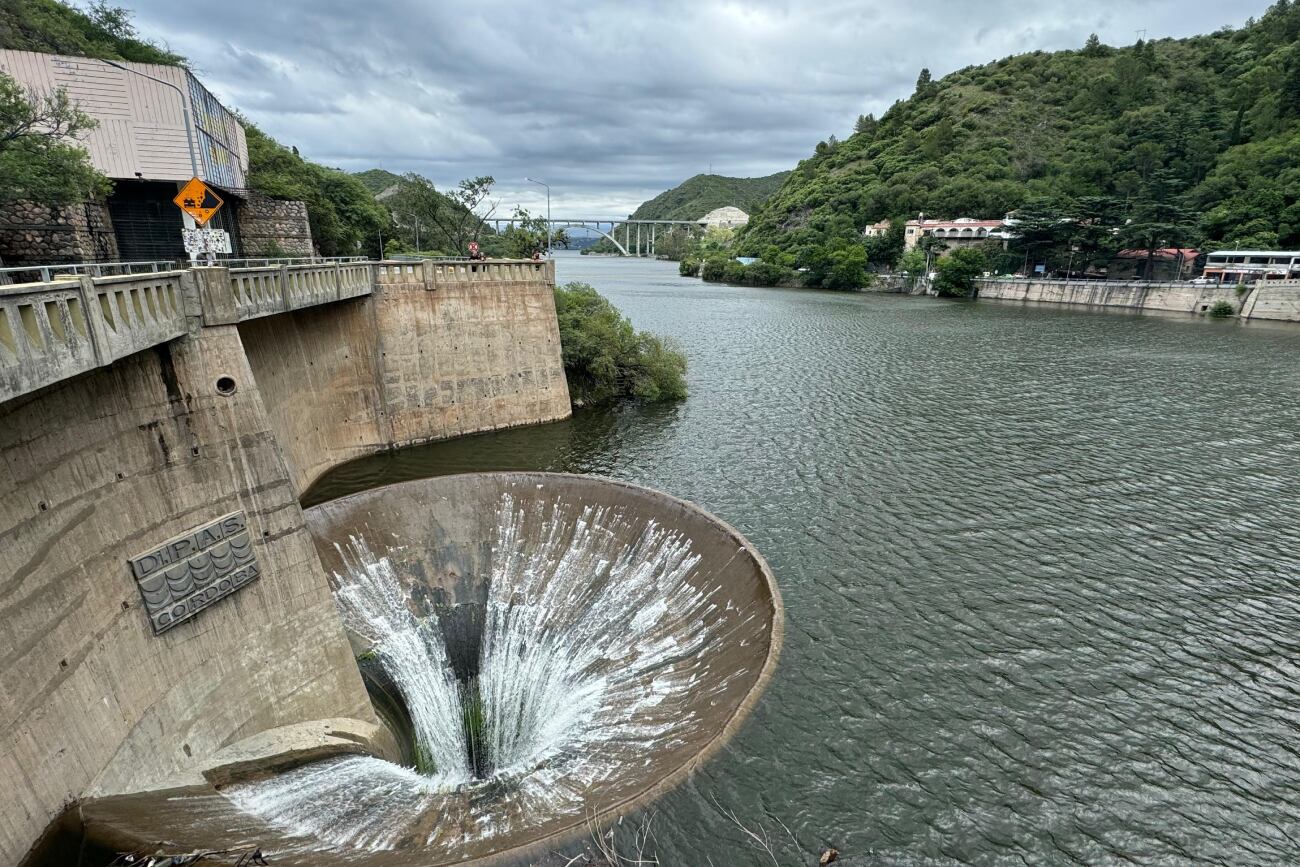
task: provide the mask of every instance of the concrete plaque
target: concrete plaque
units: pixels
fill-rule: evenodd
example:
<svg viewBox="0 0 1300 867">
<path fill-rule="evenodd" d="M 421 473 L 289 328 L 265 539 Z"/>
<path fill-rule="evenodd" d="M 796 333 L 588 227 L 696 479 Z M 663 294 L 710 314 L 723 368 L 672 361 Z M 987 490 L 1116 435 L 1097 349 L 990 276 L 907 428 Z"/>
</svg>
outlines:
<svg viewBox="0 0 1300 867">
<path fill-rule="evenodd" d="M 160 634 L 191 617 L 260 576 L 248 530 L 245 512 L 241 510 L 224 516 L 171 539 L 129 561 L 155 633 Z"/>
</svg>

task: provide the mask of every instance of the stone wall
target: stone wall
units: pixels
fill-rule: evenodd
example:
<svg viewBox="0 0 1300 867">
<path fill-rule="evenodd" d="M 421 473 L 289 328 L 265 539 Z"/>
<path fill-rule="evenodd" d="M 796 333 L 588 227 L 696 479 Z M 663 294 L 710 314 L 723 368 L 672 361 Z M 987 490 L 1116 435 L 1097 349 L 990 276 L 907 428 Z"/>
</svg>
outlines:
<svg viewBox="0 0 1300 867">
<path fill-rule="evenodd" d="M 237 210 L 237 223 L 244 255 L 249 257 L 268 256 L 307 257 L 315 254 L 306 202 L 274 199 L 251 191 Z"/>
<path fill-rule="evenodd" d="M 1205 312 L 1217 302 L 1226 300 L 1236 311 L 1241 308 L 1242 300 L 1231 286 L 1205 285 L 1201 286 L 1184 283 L 1165 283 L 1005 279 L 977 281 L 978 297 L 984 299 L 1043 302 L 1192 313 Z"/>
<path fill-rule="evenodd" d="M 0 863 L 16 864 L 55 816 L 85 794 L 136 791 L 198 764 L 224 746 L 272 727 L 333 716 L 375 720 L 297 500 L 298 490 L 281 451 L 235 325 L 208 328 L 0 405 L 0 623 L 0 774 L 5 794 L 0 812 Z M 245 511 L 260 577 L 181 624 L 155 636 L 127 560 L 175 536 L 238 509 Z M 215 388 L 219 377 L 229 377 L 236 391 L 226 396 Z"/>
<path fill-rule="evenodd" d="M 1229 303 L 1241 318 L 1300 322 L 1300 280 L 1264 281 L 1239 294 L 1235 285 L 1193 285 L 1186 283 L 1160 283 L 1004 279 L 976 281 L 980 299 L 1045 302 L 1192 313 L 1204 313 L 1221 301 Z"/>
<path fill-rule="evenodd" d="M 1242 307 L 1241 315 L 1245 318 L 1300 322 L 1300 280 L 1286 280 L 1284 281 L 1268 281 L 1257 284 L 1246 297 Z"/>
<path fill-rule="evenodd" d="M 6 266 L 107 261 L 118 260 L 119 254 L 111 218 L 104 204 L 87 202 L 58 207 L 20 200 L 0 210 L 0 258 Z"/>
<path fill-rule="evenodd" d="M 571 408 L 561 357 L 553 291 L 553 263 L 493 263 L 459 267 L 415 263 L 381 267 L 371 297 L 242 323 L 239 327 L 252 369 L 297 485 L 303 491 L 328 469 L 348 459 L 386 449 L 485 431 L 562 419 L 570 416 Z"/>
</svg>

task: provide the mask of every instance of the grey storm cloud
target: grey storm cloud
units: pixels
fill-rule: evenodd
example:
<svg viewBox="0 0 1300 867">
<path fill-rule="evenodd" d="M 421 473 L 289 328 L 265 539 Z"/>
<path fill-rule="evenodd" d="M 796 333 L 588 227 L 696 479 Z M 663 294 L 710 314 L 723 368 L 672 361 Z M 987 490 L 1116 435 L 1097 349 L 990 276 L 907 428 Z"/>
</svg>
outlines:
<svg viewBox="0 0 1300 867">
<path fill-rule="evenodd" d="M 939 75 L 1028 50 L 1076 48 L 1094 31 L 1108 44 L 1130 44 L 1142 29 L 1152 38 L 1209 32 L 1261 13 L 1268 3 L 1258 0 L 1229 5 L 1217 0 L 1100 0 L 1069 2 L 844 2 L 701 0 L 658 2 L 548 2 L 373 0 L 227 0 L 218 6 L 161 0 L 134 0 L 139 32 L 187 56 L 208 88 L 271 134 L 315 161 L 353 171 L 380 166 L 395 172 L 418 171 L 444 187 L 466 176 L 493 174 L 505 212 L 516 202 L 536 211 L 545 195 L 522 178 L 540 177 L 552 184 L 556 216 L 617 216 L 699 171 L 750 177 L 790 168 L 828 135 L 847 136 L 858 113 L 879 113 L 910 92 L 922 66 Z"/>
</svg>

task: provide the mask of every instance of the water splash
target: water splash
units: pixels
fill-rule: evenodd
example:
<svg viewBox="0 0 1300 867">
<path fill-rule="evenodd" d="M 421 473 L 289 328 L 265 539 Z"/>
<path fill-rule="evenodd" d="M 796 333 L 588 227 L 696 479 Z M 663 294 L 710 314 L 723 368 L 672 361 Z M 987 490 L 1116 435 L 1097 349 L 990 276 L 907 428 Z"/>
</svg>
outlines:
<svg viewBox="0 0 1300 867">
<path fill-rule="evenodd" d="M 314 764 L 263 782 L 232 787 L 226 793 L 237 805 L 285 831 L 336 848 L 378 850 L 394 848 L 400 840 L 423 839 L 426 847 L 451 851 L 467 842 L 553 822 L 558 815 L 582 815 L 604 786 L 629 776 L 636 780 L 657 752 L 685 744 L 703 723 L 690 702 L 702 677 L 710 675 L 707 655 L 698 652 L 720 632 L 719 585 L 702 589 L 690 581 L 701 560 L 683 534 L 608 507 L 576 506 L 539 497 L 522 506 L 508 493 L 499 502 L 497 531 L 492 550 L 477 687 L 483 717 L 482 737 L 491 779 L 475 781 L 465 732 L 462 685 L 455 679 L 435 617 L 419 622 L 411 613 L 391 559 L 374 555 L 362 539 L 352 538 L 343 556 L 344 572 L 335 574 L 336 599 L 347 626 L 373 640 L 378 661 L 400 689 L 410 711 L 419 745 L 432 757 L 435 773 L 423 775 L 378 759 L 353 757 Z M 719 690 L 742 672 L 713 672 L 708 687 Z"/>
</svg>

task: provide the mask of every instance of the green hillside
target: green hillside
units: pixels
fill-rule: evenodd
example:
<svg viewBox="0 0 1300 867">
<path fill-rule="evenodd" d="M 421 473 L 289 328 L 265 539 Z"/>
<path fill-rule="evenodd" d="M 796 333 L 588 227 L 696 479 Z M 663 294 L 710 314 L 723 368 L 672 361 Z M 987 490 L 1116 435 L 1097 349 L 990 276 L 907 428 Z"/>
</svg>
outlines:
<svg viewBox="0 0 1300 867">
<path fill-rule="evenodd" d="M 360 172 L 353 173 L 353 177 L 360 181 L 371 193 L 376 195 L 393 186 L 400 184 L 403 180 L 402 176 L 383 169 L 376 168 Z"/>
<path fill-rule="evenodd" d="M 631 216 L 639 219 L 697 220 L 714 209 L 725 206 L 734 206 L 750 213 L 780 187 L 790 172 L 782 172 L 764 177 L 754 178 L 732 178 L 709 174 L 700 174 L 640 205 Z"/>
<path fill-rule="evenodd" d="M 879 120 L 864 116 L 848 140 L 821 142 L 762 206 L 741 235 L 739 248 L 750 254 L 779 253 L 792 261 L 860 239 L 865 224 L 915 216 L 997 218 L 1018 207 L 1045 236 L 1024 238 L 1042 257 L 1067 250 L 1073 239 L 1051 227 L 1113 227 L 1113 242 L 1144 248 L 1149 244 L 1239 245 L 1259 248 L 1300 247 L 1300 5 L 1284 0 L 1244 27 L 1186 39 L 1164 39 L 1115 50 L 1092 38 L 1077 51 L 1030 53 L 960 70 L 934 82 L 924 70 L 911 97 L 895 103 Z"/>
</svg>

